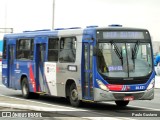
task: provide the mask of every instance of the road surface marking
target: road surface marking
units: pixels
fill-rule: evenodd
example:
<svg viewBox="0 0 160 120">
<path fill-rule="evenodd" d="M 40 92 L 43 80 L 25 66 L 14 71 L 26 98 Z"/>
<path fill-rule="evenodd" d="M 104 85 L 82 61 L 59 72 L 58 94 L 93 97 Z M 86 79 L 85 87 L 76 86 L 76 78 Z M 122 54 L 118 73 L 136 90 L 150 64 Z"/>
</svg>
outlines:
<svg viewBox="0 0 160 120">
<path fill-rule="evenodd" d="M 13 97 L 8 96 L 6 95 L 0 94 L 0 96 L 2 96 L 10 98 L 24 101 L 24 100 L 29 102 L 42 104 L 51 106 L 56 107 L 60 107 L 68 109 L 78 110 L 82 110 L 80 109 L 78 109 L 64 106 L 60 106 L 46 103 L 35 101 L 24 99 Z"/>
</svg>

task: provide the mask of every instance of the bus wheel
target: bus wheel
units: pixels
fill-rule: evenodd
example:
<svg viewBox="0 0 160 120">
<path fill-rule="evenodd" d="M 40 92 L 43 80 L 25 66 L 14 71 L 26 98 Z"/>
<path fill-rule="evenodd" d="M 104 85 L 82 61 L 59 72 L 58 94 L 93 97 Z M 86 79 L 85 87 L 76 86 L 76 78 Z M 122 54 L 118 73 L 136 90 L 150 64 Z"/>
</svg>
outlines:
<svg viewBox="0 0 160 120">
<path fill-rule="evenodd" d="M 73 82 L 70 87 L 69 99 L 72 106 L 76 107 L 80 106 L 81 101 L 78 99 L 78 92 L 76 86 L 75 82 L 74 84 Z"/>
<path fill-rule="evenodd" d="M 120 107 L 124 107 L 128 105 L 129 103 L 129 101 L 115 101 L 116 105 Z"/>
<path fill-rule="evenodd" d="M 32 95 L 31 94 L 33 93 L 29 92 L 29 87 L 28 83 L 27 78 L 23 78 L 21 86 L 22 88 L 22 95 L 23 97 L 28 99 L 31 98 Z"/>
</svg>

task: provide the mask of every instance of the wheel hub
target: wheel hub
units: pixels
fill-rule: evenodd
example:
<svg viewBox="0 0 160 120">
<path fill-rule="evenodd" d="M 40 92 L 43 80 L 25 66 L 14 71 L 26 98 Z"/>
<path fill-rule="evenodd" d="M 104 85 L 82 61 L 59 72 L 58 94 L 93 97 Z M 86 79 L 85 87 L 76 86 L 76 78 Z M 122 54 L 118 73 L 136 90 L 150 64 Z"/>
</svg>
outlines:
<svg viewBox="0 0 160 120">
<path fill-rule="evenodd" d="M 76 89 L 73 89 L 71 93 L 71 97 L 73 101 L 74 99 L 74 101 L 78 99 L 78 94 Z"/>
<path fill-rule="evenodd" d="M 25 84 L 23 87 L 23 94 L 26 95 L 27 93 L 27 86 Z"/>
</svg>

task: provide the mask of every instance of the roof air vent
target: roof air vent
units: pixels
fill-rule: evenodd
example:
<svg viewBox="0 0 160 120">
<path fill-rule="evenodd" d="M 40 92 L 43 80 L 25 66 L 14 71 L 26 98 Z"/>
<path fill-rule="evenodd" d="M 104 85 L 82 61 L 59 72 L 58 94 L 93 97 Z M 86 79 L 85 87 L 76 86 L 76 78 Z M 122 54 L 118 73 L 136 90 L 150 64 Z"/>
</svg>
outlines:
<svg viewBox="0 0 160 120">
<path fill-rule="evenodd" d="M 82 27 L 70 27 L 72 28 L 67 28 L 70 29 L 80 29 Z"/>
<path fill-rule="evenodd" d="M 116 24 L 112 24 L 107 26 L 111 27 L 122 27 L 122 25 Z"/>
<path fill-rule="evenodd" d="M 56 28 L 53 30 L 64 30 L 66 28 Z"/>
<path fill-rule="evenodd" d="M 86 28 L 92 28 L 99 27 L 97 25 L 94 25 L 90 26 L 86 26 Z"/>
</svg>

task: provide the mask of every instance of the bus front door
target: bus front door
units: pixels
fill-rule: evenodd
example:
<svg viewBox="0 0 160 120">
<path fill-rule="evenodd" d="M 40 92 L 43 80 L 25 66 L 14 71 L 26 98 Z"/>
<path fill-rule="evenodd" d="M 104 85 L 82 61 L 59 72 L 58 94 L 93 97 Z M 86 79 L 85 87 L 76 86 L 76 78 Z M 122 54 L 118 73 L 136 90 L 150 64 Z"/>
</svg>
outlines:
<svg viewBox="0 0 160 120">
<path fill-rule="evenodd" d="M 48 91 L 47 84 L 45 80 L 44 69 L 44 63 L 46 60 L 46 43 L 39 43 L 37 44 L 36 45 L 36 60 L 35 58 L 36 66 L 36 80 L 38 84 L 37 89 L 37 91 L 39 91 L 43 92 L 48 93 Z"/>
<path fill-rule="evenodd" d="M 14 78 L 15 77 L 14 72 L 14 66 L 15 52 L 15 45 L 11 44 L 12 45 L 8 45 L 9 52 L 8 57 L 8 74 L 9 72 L 8 77 L 8 87 L 10 88 L 14 88 L 15 87 L 15 83 Z"/>
<path fill-rule="evenodd" d="M 93 100 L 93 76 L 92 65 L 93 61 L 92 63 L 93 59 L 93 43 L 91 42 L 85 42 L 87 43 L 83 43 L 83 48 L 82 46 L 83 51 L 82 56 L 83 54 L 82 61 L 82 70 L 83 68 L 82 73 L 82 92 L 83 90 L 82 95 L 83 99 L 88 100 Z"/>
</svg>

